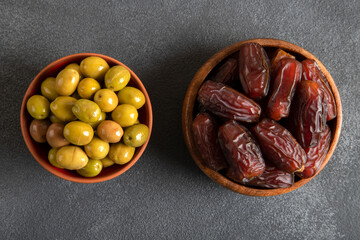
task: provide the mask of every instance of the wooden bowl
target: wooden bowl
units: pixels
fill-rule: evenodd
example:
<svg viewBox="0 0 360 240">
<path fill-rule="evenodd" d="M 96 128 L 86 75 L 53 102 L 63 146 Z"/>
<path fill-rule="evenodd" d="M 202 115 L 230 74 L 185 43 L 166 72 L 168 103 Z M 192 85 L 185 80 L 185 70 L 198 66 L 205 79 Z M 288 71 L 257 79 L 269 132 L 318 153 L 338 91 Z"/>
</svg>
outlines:
<svg viewBox="0 0 360 240">
<path fill-rule="evenodd" d="M 131 79 L 128 85 L 136 87 L 144 93 L 146 101 L 145 105 L 139 109 L 139 118 L 140 122 L 146 124 L 149 128 L 149 134 L 151 134 L 153 120 L 153 116 L 151 104 L 148 94 L 143 84 L 133 71 L 122 63 L 110 57 L 104 55 L 92 53 L 80 53 L 78 54 L 70 55 L 57 60 L 53 62 L 43 69 L 33 80 L 30 84 L 23 99 L 20 116 L 22 135 L 29 150 L 38 163 L 51 173 L 59 177 L 73 182 L 86 183 L 91 183 L 107 181 L 123 173 L 132 167 L 137 161 L 145 150 L 149 140 L 143 145 L 136 149 L 135 153 L 131 161 L 123 165 L 114 165 L 108 168 L 104 168 L 98 176 L 91 178 L 86 178 L 79 175 L 75 171 L 71 171 L 57 168 L 51 165 L 48 160 L 48 151 L 52 148 L 46 143 L 36 143 L 31 137 L 29 133 L 29 126 L 32 120 L 32 118 L 27 111 L 26 104 L 27 100 L 34 94 L 40 94 L 40 86 L 43 80 L 51 76 L 56 76 L 58 72 L 62 70 L 65 66 L 71 63 L 79 63 L 85 58 L 91 56 L 97 56 L 103 58 L 108 63 L 110 67 L 116 65 L 122 65 L 130 71 L 131 75 Z"/>
<path fill-rule="evenodd" d="M 283 194 L 294 190 L 302 186 L 313 179 L 314 177 L 306 179 L 301 179 L 295 182 L 294 185 L 288 188 L 270 189 L 261 189 L 245 186 L 237 183 L 227 178 L 221 174 L 208 168 L 204 163 L 196 147 L 193 135 L 192 126 L 193 120 L 197 113 L 197 110 L 193 108 L 196 102 L 197 94 L 200 87 L 214 67 L 232 54 L 238 51 L 243 44 L 250 42 L 256 42 L 263 46 L 268 53 L 280 48 L 294 55 L 300 61 L 306 58 L 314 59 L 320 67 L 328 81 L 335 98 L 337 111 L 337 117 L 329 122 L 328 123 L 332 131 L 332 138 L 330 148 L 320 169 L 317 174 L 324 168 L 333 154 L 339 139 L 342 123 L 342 107 L 339 93 L 335 83 L 330 74 L 321 62 L 313 55 L 299 46 L 285 41 L 274 39 L 252 39 L 236 43 L 223 49 L 211 57 L 197 72 L 191 82 L 186 93 L 183 105 L 182 120 L 183 133 L 188 149 L 196 163 L 203 172 L 214 181 L 231 190 L 245 195 L 258 196 L 270 196 Z"/>
</svg>

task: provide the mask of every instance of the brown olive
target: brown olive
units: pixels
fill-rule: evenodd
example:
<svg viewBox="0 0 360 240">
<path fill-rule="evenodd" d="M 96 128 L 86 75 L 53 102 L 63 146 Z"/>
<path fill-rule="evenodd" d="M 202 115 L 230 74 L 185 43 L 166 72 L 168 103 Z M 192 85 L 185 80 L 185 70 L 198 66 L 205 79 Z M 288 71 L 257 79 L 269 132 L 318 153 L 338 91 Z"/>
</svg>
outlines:
<svg viewBox="0 0 360 240">
<path fill-rule="evenodd" d="M 116 143 L 120 141 L 122 136 L 124 132 L 122 128 L 119 124 L 114 121 L 110 120 L 105 120 L 98 125 L 97 129 L 97 133 L 100 138 L 104 141 L 111 143 Z"/>
<path fill-rule="evenodd" d="M 46 142 L 46 134 L 49 127 L 51 123 L 47 120 L 42 120 L 34 119 L 31 123 L 29 129 L 30 134 L 33 139 L 37 142 L 42 143 Z"/>
<path fill-rule="evenodd" d="M 46 136 L 47 141 L 51 147 L 56 148 L 57 148 L 68 145 L 69 143 L 64 137 L 63 133 L 64 125 L 61 123 L 52 123 L 49 127 L 47 131 Z"/>
</svg>

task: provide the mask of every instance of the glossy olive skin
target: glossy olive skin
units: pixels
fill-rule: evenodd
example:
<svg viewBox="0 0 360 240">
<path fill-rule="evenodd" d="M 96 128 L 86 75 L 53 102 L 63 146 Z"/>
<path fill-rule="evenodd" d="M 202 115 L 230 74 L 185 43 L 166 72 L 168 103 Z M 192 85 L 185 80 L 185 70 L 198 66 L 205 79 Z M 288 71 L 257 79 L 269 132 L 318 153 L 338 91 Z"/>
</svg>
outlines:
<svg viewBox="0 0 360 240">
<path fill-rule="evenodd" d="M 130 72 L 124 67 L 120 65 L 117 65 L 110 68 L 109 71 L 106 72 L 105 77 L 105 84 L 106 88 L 110 89 L 114 91 L 118 91 L 122 89 L 127 85 L 130 80 L 131 76 Z"/>
<path fill-rule="evenodd" d="M 72 69 L 62 69 L 64 70 L 60 71 L 56 77 L 55 86 L 56 92 L 60 95 L 65 96 L 69 96 L 74 93 L 77 88 L 80 79 L 80 75 L 79 74 L 76 70 Z"/>
<path fill-rule="evenodd" d="M 137 109 L 133 106 L 129 104 L 122 104 L 115 108 L 111 115 L 113 120 L 117 122 L 122 127 L 126 127 L 134 125 L 138 117 L 138 113 Z"/>
<path fill-rule="evenodd" d="M 85 145 L 84 149 L 89 158 L 94 159 L 98 159 L 96 160 L 102 159 L 106 157 L 109 151 L 110 146 L 109 143 L 104 141 L 97 137 L 94 137 L 89 144 Z"/>
<path fill-rule="evenodd" d="M 66 140 L 75 145 L 81 146 L 89 144 L 93 138 L 94 134 L 93 128 L 88 124 L 80 121 L 73 121 L 65 125 L 63 132 L 63 134 Z"/>
<path fill-rule="evenodd" d="M 27 109 L 29 113 L 33 118 L 38 119 L 43 119 L 47 118 L 50 112 L 50 104 L 48 100 L 43 96 L 39 95 L 34 95 L 30 97 L 27 102 Z"/>
<path fill-rule="evenodd" d="M 49 118 L 52 123 L 65 123 L 59 119 L 51 112 L 49 115 Z"/>
<path fill-rule="evenodd" d="M 119 124 L 114 121 L 110 120 L 106 120 L 99 124 L 99 125 L 97 128 L 97 133 L 100 138 L 104 141 L 111 143 L 116 143 L 120 141 L 122 137 L 124 132 L 122 128 Z"/>
<path fill-rule="evenodd" d="M 86 77 L 93 78 L 97 80 L 100 80 L 104 78 L 105 73 L 109 70 L 109 66 L 105 60 L 99 57 L 93 56 L 85 58 L 81 61 L 80 66 L 80 70 L 82 74 Z"/>
<path fill-rule="evenodd" d="M 105 120 L 106 120 L 106 114 L 105 112 L 101 112 L 100 115 L 99 119 L 95 122 L 89 122 L 88 124 L 94 128 L 95 130 L 99 124 Z"/>
<path fill-rule="evenodd" d="M 135 148 L 130 146 L 125 145 L 125 144 L 121 142 L 110 145 L 109 158 L 117 164 L 125 164 L 129 162 L 132 158 L 135 152 Z"/>
<path fill-rule="evenodd" d="M 137 109 L 141 108 L 145 103 L 145 97 L 143 93 L 138 89 L 133 87 L 126 87 L 124 88 L 118 92 L 117 97 L 118 95 L 118 100 L 120 104 L 124 104 L 124 103 L 132 105 Z"/>
<path fill-rule="evenodd" d="M 149 137 L 149 130 L 147 126 L 143 124 L 137 124 L 126 128 L 126 129 L 123 136 L 123 140 L 126 145 L 133 147 L 139 147 L 143 145 L 147 140 Z"/>
<path fill-rule="evenodd" d="M 72 111 L 75 116 L 80 120 L 86 122 L 93 122 L 91 123 L 97 122 L 100 117 L 101 113 L 100 107 L 94 102 L 90 100 L 86 99 L 81 99 L 77 100 L 72 108 Z"/>
<path fill-rule="evenodd" d="M 31 123 L 29 129 L 30 134 L 33 140 L 39 143 L 43 143 L 46 142 L 46 134 L 49 127 L 51 123 L 47 120 L 46 119 L 42 120 L 34 119 Z"/>
<path fill-rule="evenodd" d="M 85 167 L 82 168 L 77 170 L 77 173 L 82 176 L 85 177 L 94 177 L 98 175 L 102 170 L 103 166 L 103 164 L 101 160 L 90 159 Z"/>
<path fill-rule="evenodd" d="M 51 101 L 55 100 L 59 95 L 56 90 L 55 88 L 56 78 L 52 77 L 47 77 L 41 84 L 41 94 L 45 97 Z"/>
<path fill-rule="evenodd" d="M 101 89 L 95 93 L 94 100 L 99 106 L 103 112 L 110 112 L 114 110 L 117 107 L 118 103 L 118 98 L 117 96 L 112 90 L 108 89 Z"/>
<path fill-rule="evenodd" d="M 53 148 L 49 150 L 48 155 L 48 159 L 51 165 L 53 165 L 55 167 L 63 169 L 61 168 L 64 168 L 60 166 L 56 161 L 56 154 L 58 150 L 58 148 Z"/>
<path fill-rule="evenodd" d="M 77 100 L 75 98 L 67 96 L 58 96 L 50 105 L 50 109 L 52 113 L 56 116 L 56 118 L 63 122 L 66 122 L 76 120 L 76 116 L 72 113 L 72 108 Z"/>
<path fill-rule="evenodd" d="M 46 139 L 49 145 L 54 148 L 57 148 L 71 144 L 66 140 L 63 134 L 64 124 L 60 123 L 52 123 L 48 128 L 47 132 L 46 133 Z"/>
<path fill-rule="evenodd" d="M 111 166 L 115 164 L 110 158 L 106 157 L 102 159 L 101 160 L 102 164 L 103 162 L 103 168 L 106 168 Z"/>
<path fill-rule="evenodd" d="M 80 65 L 76 63 L 72 63 L 68 65 L 64 68 L 67 69 L 72 69 L 78 72 L 81 80 L 83 78 L 82 74 L 80 70 Z"/>
<path fill-rule="evenodd" d="M 56 162 L 62 167 L 69 170 L 75 170 L 80 169 L 86 166 L 88 162 L 88 158 L 86 154 L 80 147 L 74 146 L 64 146 L 59 149 L 56 154 Z"/>
<path fill-rule="evenodd" d="M 83 78 L 79 83 L 77 89 L 77 91 L 80 97 L 86 99 L 91 99 L 96 92 L 101 89 L 101 87 L 98 81 L 92 78 Z"/>
</svg>

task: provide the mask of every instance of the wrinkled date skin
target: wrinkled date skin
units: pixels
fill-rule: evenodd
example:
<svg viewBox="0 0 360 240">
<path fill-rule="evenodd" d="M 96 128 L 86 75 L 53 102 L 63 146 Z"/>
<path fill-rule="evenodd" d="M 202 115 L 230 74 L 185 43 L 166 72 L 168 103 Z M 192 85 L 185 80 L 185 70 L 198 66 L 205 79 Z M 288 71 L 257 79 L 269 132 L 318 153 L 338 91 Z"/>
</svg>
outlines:
<svg viewBox="0 0 360 240">
<path fill-rule="evenodd" d="M 258 141 L 261 148 L 263 154 L 265 158 L 272 162 L 275 166 L 289 173 L 291 173 L 299 171 L 299 172 L 303 171 L 304 165 L 306 161 L 306 154 L 303 148 L 299 144 L 293 137 L 289 131 L 276 122 L 270 119 L 265 118 L 255 126 L 252 131 Z"/>
<path fill-rule="evenodd" d="M 213 117 L 212 117 L 207 113 L 199 113 L 194 120 L 192 125 L 195 141 L 197 145 L 202 158 L 206 165 L 210 168 L 215 171 L 219 171 L 227 166 L 226 161 L 219 144 L 218 137 L 218 126 L 216 122 Z"/>
<path fill-rule="evenodd" d="M 233 170 L 237 178 L 245 181 L 261 175 L 265 169 L 265 164 L 259 147 L 254 140 L 248 133 L 247 129 L 243 126 L 238 124 L 233 121 L 229 121 L 220 127 L 218 132 L 219 140 L 222 149 L 226 159 L 228 163 Z"/>
<path fill-rule="evenodd" d="M 317 173 L 321 166 L 324 160 L 330 146 L 331 138 L 331 132 L 330 128 L 326 125 L 324 132 L 321 134 L 320 139 L 317 145 L 313 147 L 304 149 L 307 155 L 307 162 L 306 162 L 304 171 L 299 173 L 296 173 L 299 177 L 304 178 L 308 178 L 312 177 Z"/>
<path fill-rule="evenodd" d="M 222 83 L 226 85 L 232 86 L 236 86 L 236 80 L 238 80 L 238 62 L 237 60 L 233 58 L 230 58 L 222 64 L 217 70 L 211 79 L 213 81 Z"/>
<path fill-rule="evenodd" d="M 325 95 L 328 108 L 327 115 L 327 121 L 334 119 L 337 115 L 336 105 L 334 97 L 326 79 L 320 68 L 317 64 L 315 60 L 309 59 L 305 59 L 307 60 L 302 61 L 302 79 L 304 80 L 308 80 L 313 81 L 319 84 L 320 87 L 323 91 Z"/>
<path fill-rule="evenodd" d="M 289 58 L 294 59 L 296 58 L 292 55 L 286 52 L 281 49 L 277 49 L 271 62 L 271 77 L 274 78 L 275 76 L 276 70 L 279 64 L 280 60 L 284 59 L 285 58 Z"/>
<path fill-rule="evenodd" d="M 269 89 L 270 71 L 270 66 L 269 59 L 263 47 L 256 43 L 248 43 L 243 45 L 242 45 L 239 51 L 239 76 L 242 87 L 245 93 L 249 98 L 253 99 L 258 100 L 262 98 L 267 95 Z"/>
<path fill-rule="evenodd" d="M 206 109 L 214 114 L 224 118 L 236 120 L 246 122 L 257 122 L 260 116 L 261 112 L 261 107 L 255 102 L 244 95 L 233 89 L 224 85 L 224 84 L 208 80 L 203 84 L 198 93 L 198 102 Z"/>
<path fill-rule="evenodd" d="M 285 58 L 280 60 L 272 85 L 271 93 L 267 107 L 267 116 L 275 121 L 279 121 L 280 119 L 289 115 L 291 102 L 295 93 L 296 88 L 301 79 L 301 75 L 302 69 L 301 63 L 294 59 L 289 58 Z"/>
<path fill-rule="evenodd" d="M 311 147 L 315 146 L 318 142 L 320 135 L 324 130 L 326 123 L 327 110 L 327 106 L 324 94 L 317 83 L 312 81 L 302 81 L 297 88 L 295 98 L 294 105 L 292 109 L 291 117 L 293 125 L 293 129 L 292 130 L 296 138 L 300 144 L 304 148 Z"/>
</svg>

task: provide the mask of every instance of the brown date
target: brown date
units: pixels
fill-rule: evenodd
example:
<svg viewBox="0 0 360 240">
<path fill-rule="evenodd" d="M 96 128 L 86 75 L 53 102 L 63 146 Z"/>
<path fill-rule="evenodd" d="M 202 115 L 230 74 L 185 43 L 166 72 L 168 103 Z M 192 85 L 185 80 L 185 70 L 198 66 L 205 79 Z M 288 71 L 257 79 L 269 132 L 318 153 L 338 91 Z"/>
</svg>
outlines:
<svg viewBox="0 0 360 240">
<path fill-rule="evenodd" d="M 245 93 L 249 98 L 258 100 L 262 98 L 267 95 L 269 88 L 270 72 L 269 59 L 264 49 L 260 44 L 256 43 L 247 43 L 242 45 L 239 51 L 239 76 L 242 87 Z"/>
<path fill-rule="evenodd" d="M 293 127 L 292 131 L 294 135 L 302 147 L 306 148 L 315 146 L 318 142 L 321 132 L 323 132 L 326 124 L 327 109 L 327 105 L 325 100 L 325 95 L 316 82 L 310 81 L 302 81 L 299 85 L 296 91 L 295 99 L 290 119 L 292 120 Z"/>
<path fill-rule="evenodd" d="M 299 171 L 299 172 L 303 171 L 304 165 L 306 161 L 306 154 L 303 148 L 299 144 L 293 137 L 289 131 L 282 126 L 276 122 L 270 119 L 264 118 L 252 129 L 252 131 L 257 139 L 263 154 L 265 158 L 272 162 L 275 166 L 289 173 L 291 173 Z"/>
<path fill-rule="evenodd" d="M 299 177 L 304 178 L 309 178 L 313 176 L 317 173 L 321 166 L 324 160 L 329 148 L 331 139 L 331 132 L 330 128 L 326 125 L 324 132 L 321 134 L 320 139 L 317 145 L 313 147 L 307 148 L 304 149 L 307 155 L 307 162 L 306 162 L 304 171 L 299 173 L 296 173 Z"/>
<path fill-rule="evenodd" d="M 221 170 L 227 166 L 226 161 L 222 152 L 218 139 L 218 127 L 216 122 L 213 117 L 206 113 L 199 113 L 194 120 L 192 125 L 195 141 L 198 147 L 198 149 L 203 160 L 208 167 L 215 171 Z"/>
<path fill-rule="evenodd" d="M 279 63 L 281 59 L 288 58 L 294 59 L 296 58 L 292 55 L 286 52 L 281 49 L 277 49 L 274 55 L 274 56 L 271 61 L 271 77 L 273 78 Z"/>
<path fill-rule="evenodd" d="M 272 83 L 271 93 L 267 107 L 267 116 L 275 121 L 279 121 L 280 119 L 289 115 L 291 102 L 295 93 L 296 88 L 301 79 L 301 75 L 302 69 L 301 63 L 294 59 L 288 58 L 283 58 L 278 64 L 277 70 L 275 74 L 275 77 Z"/>
<path fill-rule="evenodd" d="M 317 64 L 315 60 L 309 59 L 307 59 L 302 61 L 302 79 L 304 80 L 308 80 L 313 81 L 318 83 L 320 87 L 323 91 L 325 95 L 328 108 L 327 115 L 327 121 L 328 121 L 336 117 L 337 113 L 335 100 L 329 85 L 325 77 L 320 68 Z"/>
<path fill-rule="evenodd" d="M 238 76 L 238 62 L 235 58 L 230 58 L 224 62 L 217 70 L 214 75 L 210 79 L 216 82 L 219 82 L 224 84 L 227 85 L 235 87 L 237 84 Z"/>
<path fill-rule="evenodd" d="M 257 122 L 260 116 L 261 112 L 261 107 L 257 103 L 235 90 L 223 84 L 208 80 L 203 84 L 198 93 L 198 102 L 206 109 L 216 115 L 229 119 L 237 120 L 245 122 Z"/>
<path fill-rule="evenodd" d="M 230 166 L 234 171 L 235 175 L 240 179 L 246 181 L 251 179 L 262 174 L 265 168 L 265 164 L 259 147 L 256 143 L 254 139 L 248 134 L 248 130 L 244 126 L 240 125 L 233 121 L 230 121 L 221 126 L 220 126 L 218 134 L 220 145 L 227 161 Z"/>
</svg>

